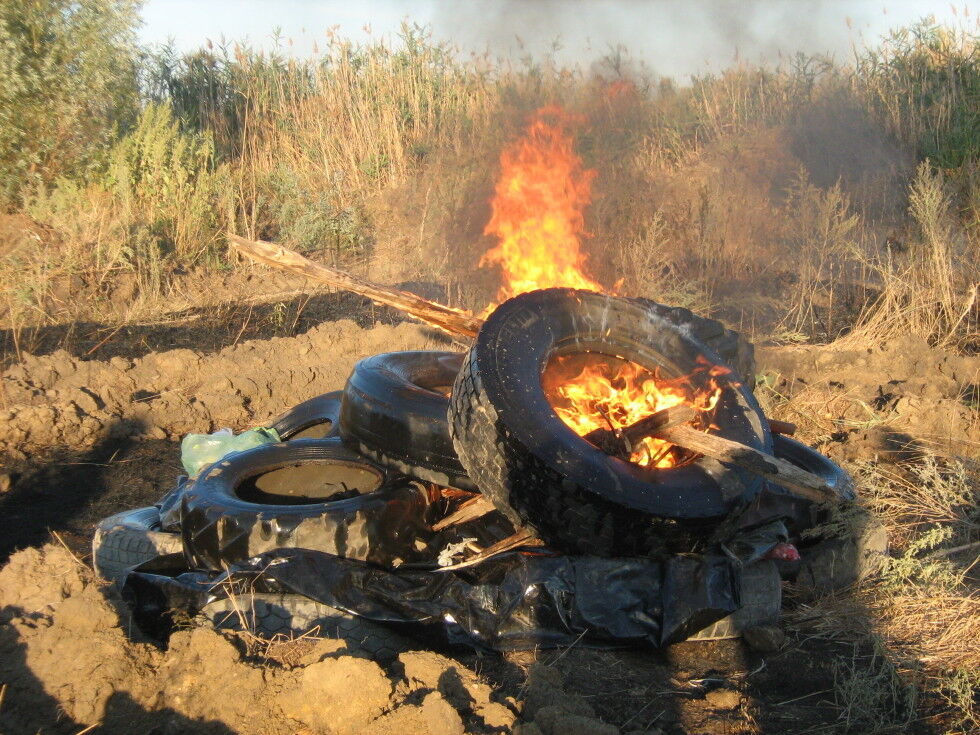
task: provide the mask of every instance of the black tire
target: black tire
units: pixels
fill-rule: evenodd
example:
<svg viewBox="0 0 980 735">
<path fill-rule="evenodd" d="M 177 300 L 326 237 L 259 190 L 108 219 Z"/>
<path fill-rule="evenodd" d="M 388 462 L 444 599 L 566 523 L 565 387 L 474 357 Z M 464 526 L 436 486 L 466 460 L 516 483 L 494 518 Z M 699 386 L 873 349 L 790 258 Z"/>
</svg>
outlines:
<svg viewBox="0 0 980 735">
<path fill-rule="evenodd" d="M 282 441 L 289 441 L 303 439 L 326 439 L 339 435 L 339 418 L 342 390 L 316 396 L 293 407 L 271 422 L 270 428 L 274 429 Z M 186 486 L 193 483 L 192 479 L 184 478 L 158 502 L 162 528 L 179 532 L 180 524 L 180 500 Z"/>
<path fill-rule="evenodd" d="M 152 506 L 118 513 L 100 521 L 96 528 L 92 544 L 93 565 L 97 574 L 107 580 L 122 585 L 131 568 L 161 556 L 182 553 L 183 548 L 180 534 L 161 531 L 159 510 Z"/>
<path fill-rule="evenodd" d="M 280 416 L 272 422 L 271 428 L 275 429 L 282 440 L 307 439 L 320 439 L 336 436 L 339 430 L 338 420 L 343 391 L 335 391 L 314 397 L 295 406 Z"/>
<path fill-rule="evenodd" d="M 688 331 L 691 335 L 714 351 L 724 365 L 731 368 L 738 380 L 751 391 L 755 388 L 756 374 L 756 367 L 753 344 L 738 332 L 727 328 L 719 321 L 697 315 L 685 308 L 668 306 L 643 298 L 636 298 L 635 301 L 643 305 L 657 316 Z"/>
<path fill-rule="evenodd" d="M 784 435 L 773 435 L 773 451 L 774 455 L 789 462 L 822 478 L 827 485 L 834 491 L 841 500 L 852 501 L 856 499 L 856 491 L 852 478 L 843 468 L 821 453 L 803 443 Z"/>
<path fill-rule="evenodd" d="M 741 569 L 740 605 L 738 610 L 686 639 L 688 641 L 701 641 L 737 638 L 746 630 L 756 626 L 777 624 L 780 617 L 782 594 L 781 579 L 777 565 L 771 560 L 760 560 Z"/>
<path fill-rule="evenodd" d="M 705 458 L 673 469 L 648 469 L 613 458 L 575 434 L 554 412 L 541 385 L 541 373 L 551 355 L 587 351 L 604 352 L 679 376 L 693 374 L 705 361 L 719 365 L 720 358 L 693 337 L 689 329 L 680 328 L 639 302 L 569 289 L 552 289 L 524 294 L 501 304 L 484 324 L 457 377 L 450 402 L 450 428 L 458 456 L 479 488 L 512 523 L 529 526 L 547 543 L 562 551 L 610 556 L 687 550 L 695 535 L 704 538 L 705 526 L 722 518 L 738 501 L 756 495 L 764 483 L 758 475 Z M 725 436 L 767 453 L 773 449 L 767 423 L 750 392 L 738 382 L 715 377 L 724 388 L 713 420 Z M 692 522 L 701 527 L 690 536 Z M 701 380 L 704 370 L 691 379 Z"/>
<path fill-rule="evenodd" d="M 222 569 L 224 564 L 243 561 L 261 553 L 283 547 L 306 548 L 386 566 L 397 566 L 404 562 L 428 561 L 433 554 L 426 543 L 434 536 L 428 527 L 436 510 L 423 487 L 350 451 L 336 438 L 324 440 L 298 440 L 261 446 L 226 458 L 205 469 L 185 490 L 181 501 L 181 526 L 185 551 L 192 568 Z"/>
<path fill-rule="evenodd" d="M 455 453 L 448 425 L 448 399 L 444 388 L 453 385 L 462 363 L 463 353 L 415 351 L 381 354 L 359 361 L 345 387 L 340 419 L 340 434 L 348 444 L 364 455 L 411 476 L 445 486 L 477 490 Z M 750 342 L 718 321 L 698 316 L 686 308 L 665 306 L 647 299 L 633 300 L 662 319 L 684 329 L 716 352 L 722 363 L 731 368 L 741 382 L 751 389 L 755 379 L 754 347 Z"/>
<path fill-rule="evenodd" d="M 408 475 L 443 486 L 472 490 L 476 489 L 459 460 L 450 437 L 447 414 L 449 406 L 447 395 L 459 371 L 463 353 L 411 351 L 381 354 L 359 361 L 346 384 L 340 416 L 340 435 L 346 443 L 360 453 Z"/>
<path fill-rule="evenodd" d="M 206 604 L 199 613 L 214 627 L 227 630 L 246 631 L 268 638 L 279 635 L 289 637 L 305 635 L 345 640 L 348 652 L 364 654 L 381 663 L 391 662 L 402 652 L 417 647 L 411 640 L 384 626 L 296 594 L 251 593 L 237 596 L 233 599 L 225 598 Z"/>
</svg>

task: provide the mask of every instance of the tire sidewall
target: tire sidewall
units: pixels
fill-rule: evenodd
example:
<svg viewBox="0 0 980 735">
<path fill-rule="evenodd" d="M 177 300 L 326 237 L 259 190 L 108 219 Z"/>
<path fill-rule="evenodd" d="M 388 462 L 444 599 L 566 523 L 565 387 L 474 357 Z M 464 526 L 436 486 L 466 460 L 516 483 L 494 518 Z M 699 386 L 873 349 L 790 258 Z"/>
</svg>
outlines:
<svg viewBox="0 0 980 735">
<path fill-rule="evenodd" d="M 330 422 L 331 426 L 328 432 L 319 438 L 326 438 L 336 436 L 339 431 L 339 417 L 343 391 L 334 391 L 316 396 L 295 406 L 271 422 L 270 427 L 275 429 L 281 439 L 285 441 L 303 438 L 298 436 L 318 424 Z"/>
<path fill-rule="evenodd" d="M 431 390 L 436 386 L 453 384 L 463 359 L 463 353 L 431 351 L 408 351 L 375 355 L 358 362 L 346 384 L 340 416 L 340 435 L 346 444 L 380 463 L 412 476 L 444 486 L 475 489 L 456 453 L 449 434 L 447 417 L 449 402 L 444 394 Z"/>
<path fill-rule="evenodd" d="M 553 353 L 567 351 L 597 351 L 627 359 L 649 368 L 660 365 L 677 376 L 693 373 L 703 359 L 718 365 L 722 360 L 686 330 L 655 314 L 641 304 L 568 288 L 526 293 L 499 306 L 483 326 L 470 353 L 471 369 L 475 370 L 494 409 L 499 430 L 570 481 L 616 504 L 664 517 L 703 518 L 723 516 L 737 497 L 750 498 L 762 488 L 763 480 L 744 470 L 727 468 L 706 457 L 680 469 L 648 469 L 610 457 L 574 433 L 554 412 L 541 385 L 541 374 Z M 773 443 L 754 397 L 733 380 L 724 392 L 717 415 L 724 415 L 723 432 L 727 437 L 768 453 Z M 480 468 L 469 468 L 479 485 Z"/>
<path fill-rule="evenodd" d="M 418 559 L 422 552 L 416 542 L 428 538 L 432 507 L 424 489 L 404 477 L 353 453 L 336 438 L 323 440 L 306 439 L 262 446 L 225 458 L 203 470 L 195 482 L 188 486 L 181 500 L 181 527 L 185 551 L 192 564 L 219 570 L 225 562 L 234 563 L 275 548 L 299 546 L 380 564 L 388 565 Z M 377 489 L 355 497 L 322 503 L 290 504 L 267 504 L 250 502 L 238 496 L 236 490 L 245 480 L 275 469 L 308 462 L 356 464 L 376 472 L 382 482 Z"/>
</svg>

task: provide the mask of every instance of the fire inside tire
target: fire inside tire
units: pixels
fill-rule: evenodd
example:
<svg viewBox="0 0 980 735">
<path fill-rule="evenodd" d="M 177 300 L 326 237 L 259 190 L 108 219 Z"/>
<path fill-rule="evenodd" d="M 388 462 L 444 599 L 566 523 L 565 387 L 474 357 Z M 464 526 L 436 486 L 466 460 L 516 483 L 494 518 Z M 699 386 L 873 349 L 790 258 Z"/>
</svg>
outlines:
<svg viewBox="0 0 980 735">
<path fill-rule="evenodd" d="M 358 362 L 345 386 L 339 420 L 339 432 L 346 442 L 360 453 L 406 474 L 441 485 L 471 490 L 477 489 L 456 455 L 448 425 L 448 395 L 462 364 L 463 354 L 443 351 L 406 351 L 375 355 Z M 713 350 L 744 384 L 751 387 L 755 374 L 754 347 L 744 336 L 726 328 L 720 321 L 699 316 L 684 308 L 668 306 L 638 297 L 631 300 L 658 317 L 686 331 Z M 297 407 L 294 411 L 305 416 L 314 407 L 325 406 L 337 410 L 330 401 L 336 394 L 321 396 Z"/>
<path fill-rule="evenodd" d="M 641 305 L 657 316 L 685 330 L 710 349 L 720 358 L 722 363 L 730 367 L 738 380 L 751 391 L 755 385 L 756 368 L 754 345 L 738 332 L 727 328 L 719 321 L 697 315 L 685 308 L 668 306 L 643 298 L 631 299 Z"/>
<path fill-rule="evenodd" d="M 231 456 L 209 467 L 185 490 L 181 502 L 181 527 L 185 553 L 195 568 L 216 569 L 274 549 L 288 547 L 312 549 L 386 566 L 396 566 L 404 562 L 428 561 L 434 552 L 428 548 L 432 515 L 437 509 L 430 501 L 426 490 L 402 476 L 353 453 L 336 438 L 324 440 L 306 439 L 260 446 Z"/>
<path fill-rule="evenodd" d="M 570 289 L 551 289 L 523 294 L 500 305 L 483 325 L 457 376 L 450 403 L 450 428 L 459 459 L 482 492 L 515 524 L 528 526 L 553 547 L 567 552 L 612 555 L 690 550 L 687 531 L 696 524 L 704 538 L 704 524 L 724 517 L 738 500 L 750 498 L 762 488 L 762 478 L 704 457 L 671 469 L 648 468 L 610 456 L 578 435 L 558 417 L 542 385 L 542 375 L 554 356 L 594 353 L 628 361 L 673 377 L 693 375 L 706 364 L 723 365 L 719 356 L 695 338 L 691 330 L 673 323 L 638 302 Z M 719 376 L 720 391 L 711 431 L 764 452 L 773 450 L 768 427 L 754 398 L 737 380 Z"/>
</svg>

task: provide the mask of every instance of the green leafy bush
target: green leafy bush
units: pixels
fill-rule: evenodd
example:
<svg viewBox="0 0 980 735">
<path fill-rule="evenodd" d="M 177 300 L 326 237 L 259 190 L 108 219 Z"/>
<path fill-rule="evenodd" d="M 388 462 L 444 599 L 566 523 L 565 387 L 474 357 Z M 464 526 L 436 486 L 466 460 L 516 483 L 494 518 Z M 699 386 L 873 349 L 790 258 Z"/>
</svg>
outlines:
<svg viewBox="0 0 980 735">
<path fill-rule="evenodd" d="M 980 43 L 976 34 L 938 25 L 930 18 L 914 25 L 893 31 L 878 48 L 869 49 L 858 57 L 857 79 L 870 104 L 881 116 L 894 134 L 917 147 L 920 156 L 929 158 L 942 168 L 953 168 L 980 156 Z"/>
<path fill-rule="evenodd" d="M 100 163 L 119 131 L 132 120 L 137 109 L 135 57 L 139 0 L 18 0 L 0 3 L 0 203 L 17 203 L 26 186 L 52 182 L 59 177 L 84 174 Z"/>
<path fill-rule="evenodd" d="M 150 103 L 145 107 L 133 129 L 111 149 L 105 181 L 132 219 L 141 221 L 158 238 L 165 249 L 175 251 L 185 262 L 197 259 L 216 242 L 223 194 L 228 189 L 222 185 L 223 171 L 214 167 L 214 146 L 209 133 L 183 133 L 168 104 Z"/>
</svg>

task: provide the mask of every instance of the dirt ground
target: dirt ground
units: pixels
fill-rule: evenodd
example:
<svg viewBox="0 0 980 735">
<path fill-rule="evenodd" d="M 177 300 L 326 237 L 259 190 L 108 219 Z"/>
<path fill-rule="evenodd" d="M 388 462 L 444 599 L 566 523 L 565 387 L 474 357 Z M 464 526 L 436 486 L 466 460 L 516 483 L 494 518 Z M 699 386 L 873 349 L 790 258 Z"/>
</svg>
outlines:
<svg viewBox="0 0 980 735">
<path fill-rule="evenodd" d="M 446 348 L 447 340 L 416 324 L 380 324 L 363 314 L 355 320 L 323 321 L 295 337 L 235 338 L 239 323 L 197 349 L 147 349 L 147 334 L 115 335 L 111 353 L 92 352 L 89 343 L 22 359 L 0 375 L 0 559 L 0 725 L 0 733 L 76 733 L 95 723 L 105 733 L 492 733 L 792 733 L 845 731 L 834 687 L 841 660 L 870 665 L 874 654 L 845 636 L 836 640 L 788 623 L 779 645 L 751 647 L 741 641 L 680 644 L 665 651 L 568 649 L 492 656 L 464 651 L 407 651 L 386 667 L 344 652 L 343 643 L 327 639 L 264 644 L 195 627 L 176 632 L 166 645 L 142 637 L 115 592 L 95 580 L 87 565 L 92 528 L 99 519 L 123 509 L 151 504 L 170 488 L 180 471 L 178 442 L 185 433 L 257 426 L 301 400 L 341 387 L 355 361 L 367 355 L 399 349 Z M 761 398 L 773 415 L 799 421 L 804 437 L 843 462 L 877 459 L 896 463 L 923 449 L 976 454 L 980 441 L 976 410 L 980 358 L 959 356 L 912 342 L 878 350 L 832 347 L 768 347 L 760 349 Z M 914 721 L 907 732 L 932 732 L 928 721 Z"/>
</svg>

